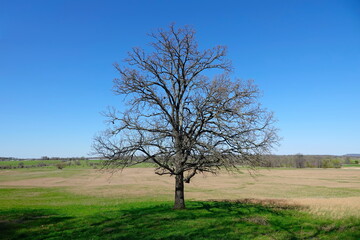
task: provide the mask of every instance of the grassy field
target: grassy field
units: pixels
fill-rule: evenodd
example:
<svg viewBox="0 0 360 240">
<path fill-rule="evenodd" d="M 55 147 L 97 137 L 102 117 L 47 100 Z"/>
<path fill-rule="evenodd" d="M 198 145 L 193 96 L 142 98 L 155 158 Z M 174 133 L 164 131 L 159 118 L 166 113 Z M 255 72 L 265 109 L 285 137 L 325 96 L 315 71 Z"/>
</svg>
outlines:
<svg viewBox="0 0 360 240">
<path fill-rule="evenodd" d="M 186 187 L 187 210 L 172 211 L 173 187 L 174 178 L 155 175 L 152 168 L 135 168 L 127 169 L 120 173 L 111 174 L 83 166 L 83 167 L 65 167 L 62 171 L 55 167 L 5 170 L 0 170 L 0 239 L 221 239 L 360 239 L 360 170 L 356 168 L 342 169 L 262 169 L 255 173 L 255 177 L 250 176 L 245 169 L 241 174 L 220 173 L 219 175 L 198 176 Z"/>
<path fill-rule="evenodd" d="M 360 168 L 360 164 L 344 164 L 341 166 L 346 167 L 356 167 Z"/>
</svg>

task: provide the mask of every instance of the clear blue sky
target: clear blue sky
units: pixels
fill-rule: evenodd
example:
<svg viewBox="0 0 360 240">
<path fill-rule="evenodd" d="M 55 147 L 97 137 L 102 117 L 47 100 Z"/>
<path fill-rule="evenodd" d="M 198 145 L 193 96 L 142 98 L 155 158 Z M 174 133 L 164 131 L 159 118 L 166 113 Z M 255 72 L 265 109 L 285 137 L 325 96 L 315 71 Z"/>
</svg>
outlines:
<svg viewBox="0 0 360 240">
<path fill-rule="evenodd" d="M 333 0 L 233 1 L 183 1 L 138 1 L 120 1 L 100 0 L 96 1 L 24 0 L 1 0 L 0 5 L 0 156 L 26 157 L 57 156 L 88 156 L 94 134 L 105 128 L 104 119 L 100 114 L 109 105 L 122 107 L 122 98 L 111 95 L 112 79 L 118 76 L 111 64 L 122 61 L 132 46 L 146 46 L 150 39 L 145 34 L 162 27 L 166 27 L 174 21 L 178 26 L 191 25 L 197 30 L 197 38 L 201 48 L 208 48 L 219 44 L 228 46 L 229 56 L 235 67 L 235 76 L 245 79 L 253 78 L 263 92 L 262 103 L 269 109 L 274 111 L 278 120 L 279 134 L 283 139 L 275 154 L 335 154 L 360 153 L 360 0 Z"/>
</svg>

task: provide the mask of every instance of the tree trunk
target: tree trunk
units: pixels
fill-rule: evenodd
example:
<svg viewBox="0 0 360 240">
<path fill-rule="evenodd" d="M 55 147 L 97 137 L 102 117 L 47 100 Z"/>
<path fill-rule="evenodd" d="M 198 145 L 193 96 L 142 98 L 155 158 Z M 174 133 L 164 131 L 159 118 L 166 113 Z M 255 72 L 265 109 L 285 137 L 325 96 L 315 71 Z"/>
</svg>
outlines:
<svg viewBox="0 0 360 240">
<path fill-rule="evenodd" d="M 184 183 L 183 179 L 184 179 L 183 173 L 179 173 L 181 174 L 175 176 L 175 198 L 174 209 L 185 209 L 184 189 Z"/>
</svg>

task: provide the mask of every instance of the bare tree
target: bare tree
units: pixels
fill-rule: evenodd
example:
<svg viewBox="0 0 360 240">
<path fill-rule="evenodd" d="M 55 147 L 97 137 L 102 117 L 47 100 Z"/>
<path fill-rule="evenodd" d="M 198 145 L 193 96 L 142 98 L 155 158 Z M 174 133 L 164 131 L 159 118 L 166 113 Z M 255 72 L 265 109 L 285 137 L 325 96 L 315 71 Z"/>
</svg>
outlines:
<svg viewBox="0 0 360 240">
<path fill-rule="evenodd" d="M 350 158 L 351 157 L 347 156 L 345 158 L 345 164 L 350 164 L 351 163 Z"/>
<path fill-rule="evenodd" d="M 259 91 L 252 81 L 231 80 L 229 74 L 232 67 L 230 62 L 225 58 L 226 52 L 226 47 L 220 46 L 205 50 L 199 50 L 195 37 L 195 31 L 189 27 L 177 28 L 172 25 L 168 30 L 161 30 L 150 35 L 154 41 L 150 44 L 154 52 L 148 53 L 140 48 L 133 48 L 125 62 L 124 66 L 114 65 L 121 77 L 114 80 L 114 90 L 115 94 L 128 96 L 128 109 L 124 112 L 120 112 L 115 109 L 110 109 L 106 114 L 109 121 L 109 128 L 95 138 L 93 147 L 96 153 L 108 160 L 104 164 L 113 167 L 125 167 L 143 162 L 154 162 L 157 166 L 155 172 L 160 175 L 169 174 L 175 176 L 175 200 L 174 209 L 185 209 L 184 192 L 184 182 L 188 183 L 196 174 L 205 172 L 216 173 L 220 168 L 231 169 L 239 165 L 256 166 L 261 154 L 268 152 L 277 140 L 276 129 L 272 127 L 273 115 L 262 108 L 258 102 Z M 211 80 L 203 74 L 215 69 L 218 74 Z"/>
<path fill-rule="evenodd" d="M 295 155 L 295 167 L 298 168 L 305 168 L 305 163 L 306 161 L 303 155 L 304 154 L 299 153 Z"/>
</svg>

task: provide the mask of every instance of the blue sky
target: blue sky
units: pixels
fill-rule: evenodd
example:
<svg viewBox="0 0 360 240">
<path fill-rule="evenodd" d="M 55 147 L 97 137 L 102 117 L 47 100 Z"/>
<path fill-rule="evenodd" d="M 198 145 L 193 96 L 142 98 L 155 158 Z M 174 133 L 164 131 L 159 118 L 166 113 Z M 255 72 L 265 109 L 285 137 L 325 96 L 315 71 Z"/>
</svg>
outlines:
<svg viewBox="0 0 360 240">
<path fill-rule="evenodd" d="M 102 0 L 97 1 L 23 0 L 1 0 L 0 7 L 0 156 L 26 157 L 57 156 L 89 156 L 93 136 L 105 128 L 104 119 L 99 113 L 109 106 L 123 107 L 122 98 L 114 96 L 111 91 L 112 81 L 117 75 L 112 65 L 126 57 L 126 53 L 134 46 L 146 46 L 150 39 L 145 34 L 175 22 L 177 26 L 190 25 L 196 29 L 200 48 L 208 48 L 219 44 L 228 46 L 229 56 L 235 68 L 234 76 L 245 79 L 253 78 L 263 93 L 262 104 L 275 112 L 280 135 L 283 139 L 274 154 L 333 154 L 360 153 L 360 2 L 356 0 L 333 0 L 233 1 L 164 1 L 118 1 Z"/>
</svg>

